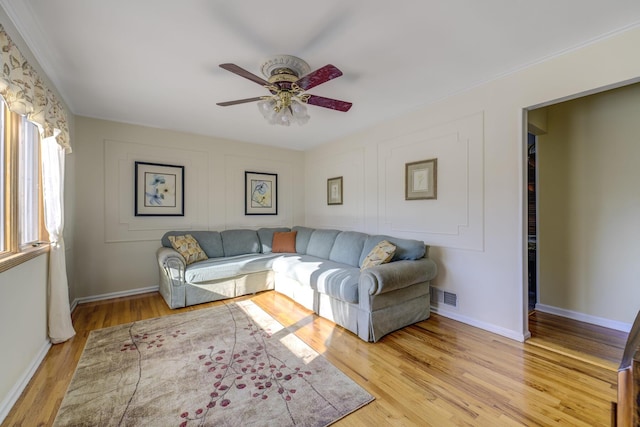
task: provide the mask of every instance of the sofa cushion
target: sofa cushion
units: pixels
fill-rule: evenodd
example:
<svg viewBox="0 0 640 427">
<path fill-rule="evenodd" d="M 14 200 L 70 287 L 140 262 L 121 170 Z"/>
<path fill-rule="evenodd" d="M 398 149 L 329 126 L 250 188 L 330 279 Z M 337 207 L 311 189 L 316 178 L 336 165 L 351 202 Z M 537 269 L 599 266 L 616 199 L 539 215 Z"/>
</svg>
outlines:
<svg viewBox="0 0 640 427">
<path fill-rule="evenodd" d="M 325 259 L 307 255 L 285 255 L 278 258 L 274 259 L 272 266 L 274 272 L 288 277 L 306 285 L 319 292 L 350 303 L 358 304 L 358 283 L 360 275 L 360 271 L 357 267 L 353 267 Z"/>
<path fill-rule="evenodd" d="M 272 248 L 273 236 L 275 232 L 287 232 L 291 229 L 284 227 L 279 227 L 277 228 L 261 228 L 257 230 L 258 236 L 260 240 L 261 245 L 262 253 L 268 253 L 272 252 Z"/>
<path fill-rule="evenodd" d="M 296 252 L 300 254 L 306 254 L 307 249 L 311 235 L 315 229 L 311 228 L 298 226 L 293 226 L 292 231 L 297 231 L 296 240 Z"/>
<path fill-rule="evenodd" d="M 233 257 L 215 258 L 195 263 L 188 266 L 185 272 L 185 281 L 189 283 L 203 283 L 216 280 L 232 278 L 240 275 L 270 270 L 274 259 L 282 255 L 275 254 L 246 254 Z"/>
<path fill-rule="evenodd" d="M 390 261 L 393 257 L 397 247 L 386 240 L 383 240 L 376 245 L 369 253 L 365 258 L 362 263 L 361 270 L 386 263 Z"/>
<path fill-rule="evenodd" d="M 351 231 L 343 231 L 338 234 L 331 250 L 329 257 L 330 260 L 350 265 L 355 267 L 359 266 L 360 257 L 366 240 L 368 235 L 363 233 Z"/>
<path fill-rule="evenodd" d="M 383 235 L 376 235 L 367 237 L 360 259 L 360 267 L 365 258 L 376 245 L 381 241 L 386 240 L 396 246 L 396 251 L 391 261 L 404 260 L 415 260 L 424 257 L 426 250 L 424 242 L 416 240 L 396 238 L 394 237 Z"/>
<path fill-rule="evenodd" d="M 189 231 L 188 234 L 191 234 L 198 242 L 200 246 L 208 256 L 208 258 L 223 257 L 224 253 L 221 236 L 219 232 L 215 231 Z M 188 233 L 184 231 L 169 231 L 163 235 L 161 242 L 163 246 L 171 248 L 172 245 L 168 238 L 170 236 L 184 235 Z"/>
<path fill-rule="evenodd" d="M 168 238 L 173 248 L 180 253 L 185 260 L 187 265 L 200 261 L 208 259 L 207 255 L 202 249 L 195 238 L 189 234 L 186 235 L 170 236 Z"/>
<path fill-rule="evenodd" d="M 272 251 L 275 253 L 296 253 L 296 231 L 291 231 L 289 232 L 278 232 L 274 233 L 273 238 L 273 246 Z"/>
<path fill-rule="evenodd" d="M 330 253 L 336 238 L 340 231 L 338 230 L 333 230 L 317 229 L 312 232 L 306 251 L 306 254 L 326 259 L 329 259 Z"/>
<path fill-rule="evenodd" d="M 234 230 L 226 230 L 221 232 L 222 242 L 225 257 L 254 253 L 261 253 L 261 246 L 257 231 L 245 229 L 236 229 Z"/>
</svg>

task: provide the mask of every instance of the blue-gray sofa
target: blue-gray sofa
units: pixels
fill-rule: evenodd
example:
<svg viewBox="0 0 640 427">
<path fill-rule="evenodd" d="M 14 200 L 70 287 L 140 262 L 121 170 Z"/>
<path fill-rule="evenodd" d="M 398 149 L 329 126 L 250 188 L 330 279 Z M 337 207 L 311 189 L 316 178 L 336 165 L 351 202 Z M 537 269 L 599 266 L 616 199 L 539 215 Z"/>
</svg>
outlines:
<svg viewBox="0 0 640 427">
<path fill-rule="evenodd" d="M 274 232 L 289 232 L 290 228 L 264 228 L 257 230 L 238 229 L 221 231 L 169 231 L 162 238 L 162 245 L 157 252 L 160 277 L 160 292 L 171 309 L 274 289 L 307 308 L 347 329 L 366 341 L 375 342 L 386 334 L 429 317 L 430 313 L 429 282 L 436 276 L 437 266 L 428 256 L 428 247 L 420 241 L 349 231 L 318 229 L 297 226 L 290 230 L 295 231 L 295 253 L 272 252 Z M 192 234 L 209 259 L 187 264 L 183 256 L 172 247 L 169 236 Z M 397 247 L 390 262 L 360 270 L 362 263 L 373 248 L 385 239 Z"/>
</svg>

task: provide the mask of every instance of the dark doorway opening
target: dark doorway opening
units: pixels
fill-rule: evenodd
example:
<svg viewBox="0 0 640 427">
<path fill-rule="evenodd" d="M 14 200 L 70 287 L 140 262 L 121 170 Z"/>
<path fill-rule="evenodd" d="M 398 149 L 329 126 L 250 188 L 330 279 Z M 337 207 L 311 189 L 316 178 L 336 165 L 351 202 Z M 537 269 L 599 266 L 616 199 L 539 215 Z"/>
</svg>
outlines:
<svg viewBox="0 0 640 427">
<path fill-rule="evenodd" d="M 527 148 L 527 186 L 528 208 L 528 226 L 527 230 L 528 244 L 528 308 L 529 312 L 533 311 L 537 302 L 537 251 L 536 190 L 536 142 L 537 138 L 533 133 L 528 133 Z"/>
</svg>

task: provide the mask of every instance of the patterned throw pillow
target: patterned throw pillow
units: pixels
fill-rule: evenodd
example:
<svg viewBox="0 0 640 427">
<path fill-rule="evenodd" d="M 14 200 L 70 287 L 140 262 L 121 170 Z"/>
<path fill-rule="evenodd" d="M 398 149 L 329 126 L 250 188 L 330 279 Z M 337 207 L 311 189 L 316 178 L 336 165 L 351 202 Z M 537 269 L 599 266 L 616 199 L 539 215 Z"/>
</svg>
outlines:
<svg viewBox="0 0 640 427">
<path fill-rule="evenodd" d="M 206 254 L 201 248 L 196 239 L 191 234 L 180 236 L 169 236 L 168 238 L 173 248 L 181 254 L 185 258 L 187 265 L 199 261 L 209 259 Z"/>
<path fill-rule="evenodd" d="M 376 245 L 365 258 L 362 263 L 361 270 L 389 262 L 393 257 L 394 253 L 395 255 L 396 246 L 386 240 L 383 240 Z"/>
<path fill-rule="evenodd" d="M 272 247 L 272 253 L 296 253 L 296 239 L 297 231 L 292 231 L 290 232 L 275 232 L 273 236 Z"/>
</svg>

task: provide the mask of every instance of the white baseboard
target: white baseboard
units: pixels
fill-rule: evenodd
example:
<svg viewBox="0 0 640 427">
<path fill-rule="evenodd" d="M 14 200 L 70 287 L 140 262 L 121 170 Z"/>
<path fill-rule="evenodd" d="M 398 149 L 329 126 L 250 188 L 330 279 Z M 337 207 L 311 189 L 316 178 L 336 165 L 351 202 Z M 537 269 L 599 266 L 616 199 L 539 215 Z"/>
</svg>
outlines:
<svg viewBox="0 0 640 427">
<path fill-rule="evenodd" d="M 575 320 L 596 325 L 599 326 L 624 332 L 628 333 L 631 330 L 632 324 L 612 320 L 598 317 L 582 313 L 537 303 L 535 307 L 535 310 L 564 317 Z"/>
<path fill-rule="evenodd" d="M 159 290 L 159 286 L 152 286 L 150 287 L 141 288 L 130 290 L 110 293 L 86 297 L 76 298 L 71 305 L 71 312 L 76 308 L 78 304 L 105 300 L 136 295 L 146 293 L 155 292 Z"/>
<path fill-rule="evenodd" d="M 431 306 L 431 311 L 441 316 L 449 318 L 466 324 L 475 327 L 521 342 L 524 342 L 528 337 L 521 333 L 491 324 L 483 322 L 464 316 L 463 316 L 456 312 L 441 309 Z"/>
<path fill-rule="evenodd" d="M 26 387 L 40 365 L 46 356 L 51 346 L 51 343 L 48 338 L 25 372 L 8 393 L 6 398 L 0 403 L 0 423 L 2 423 Z"/>
</svg>

